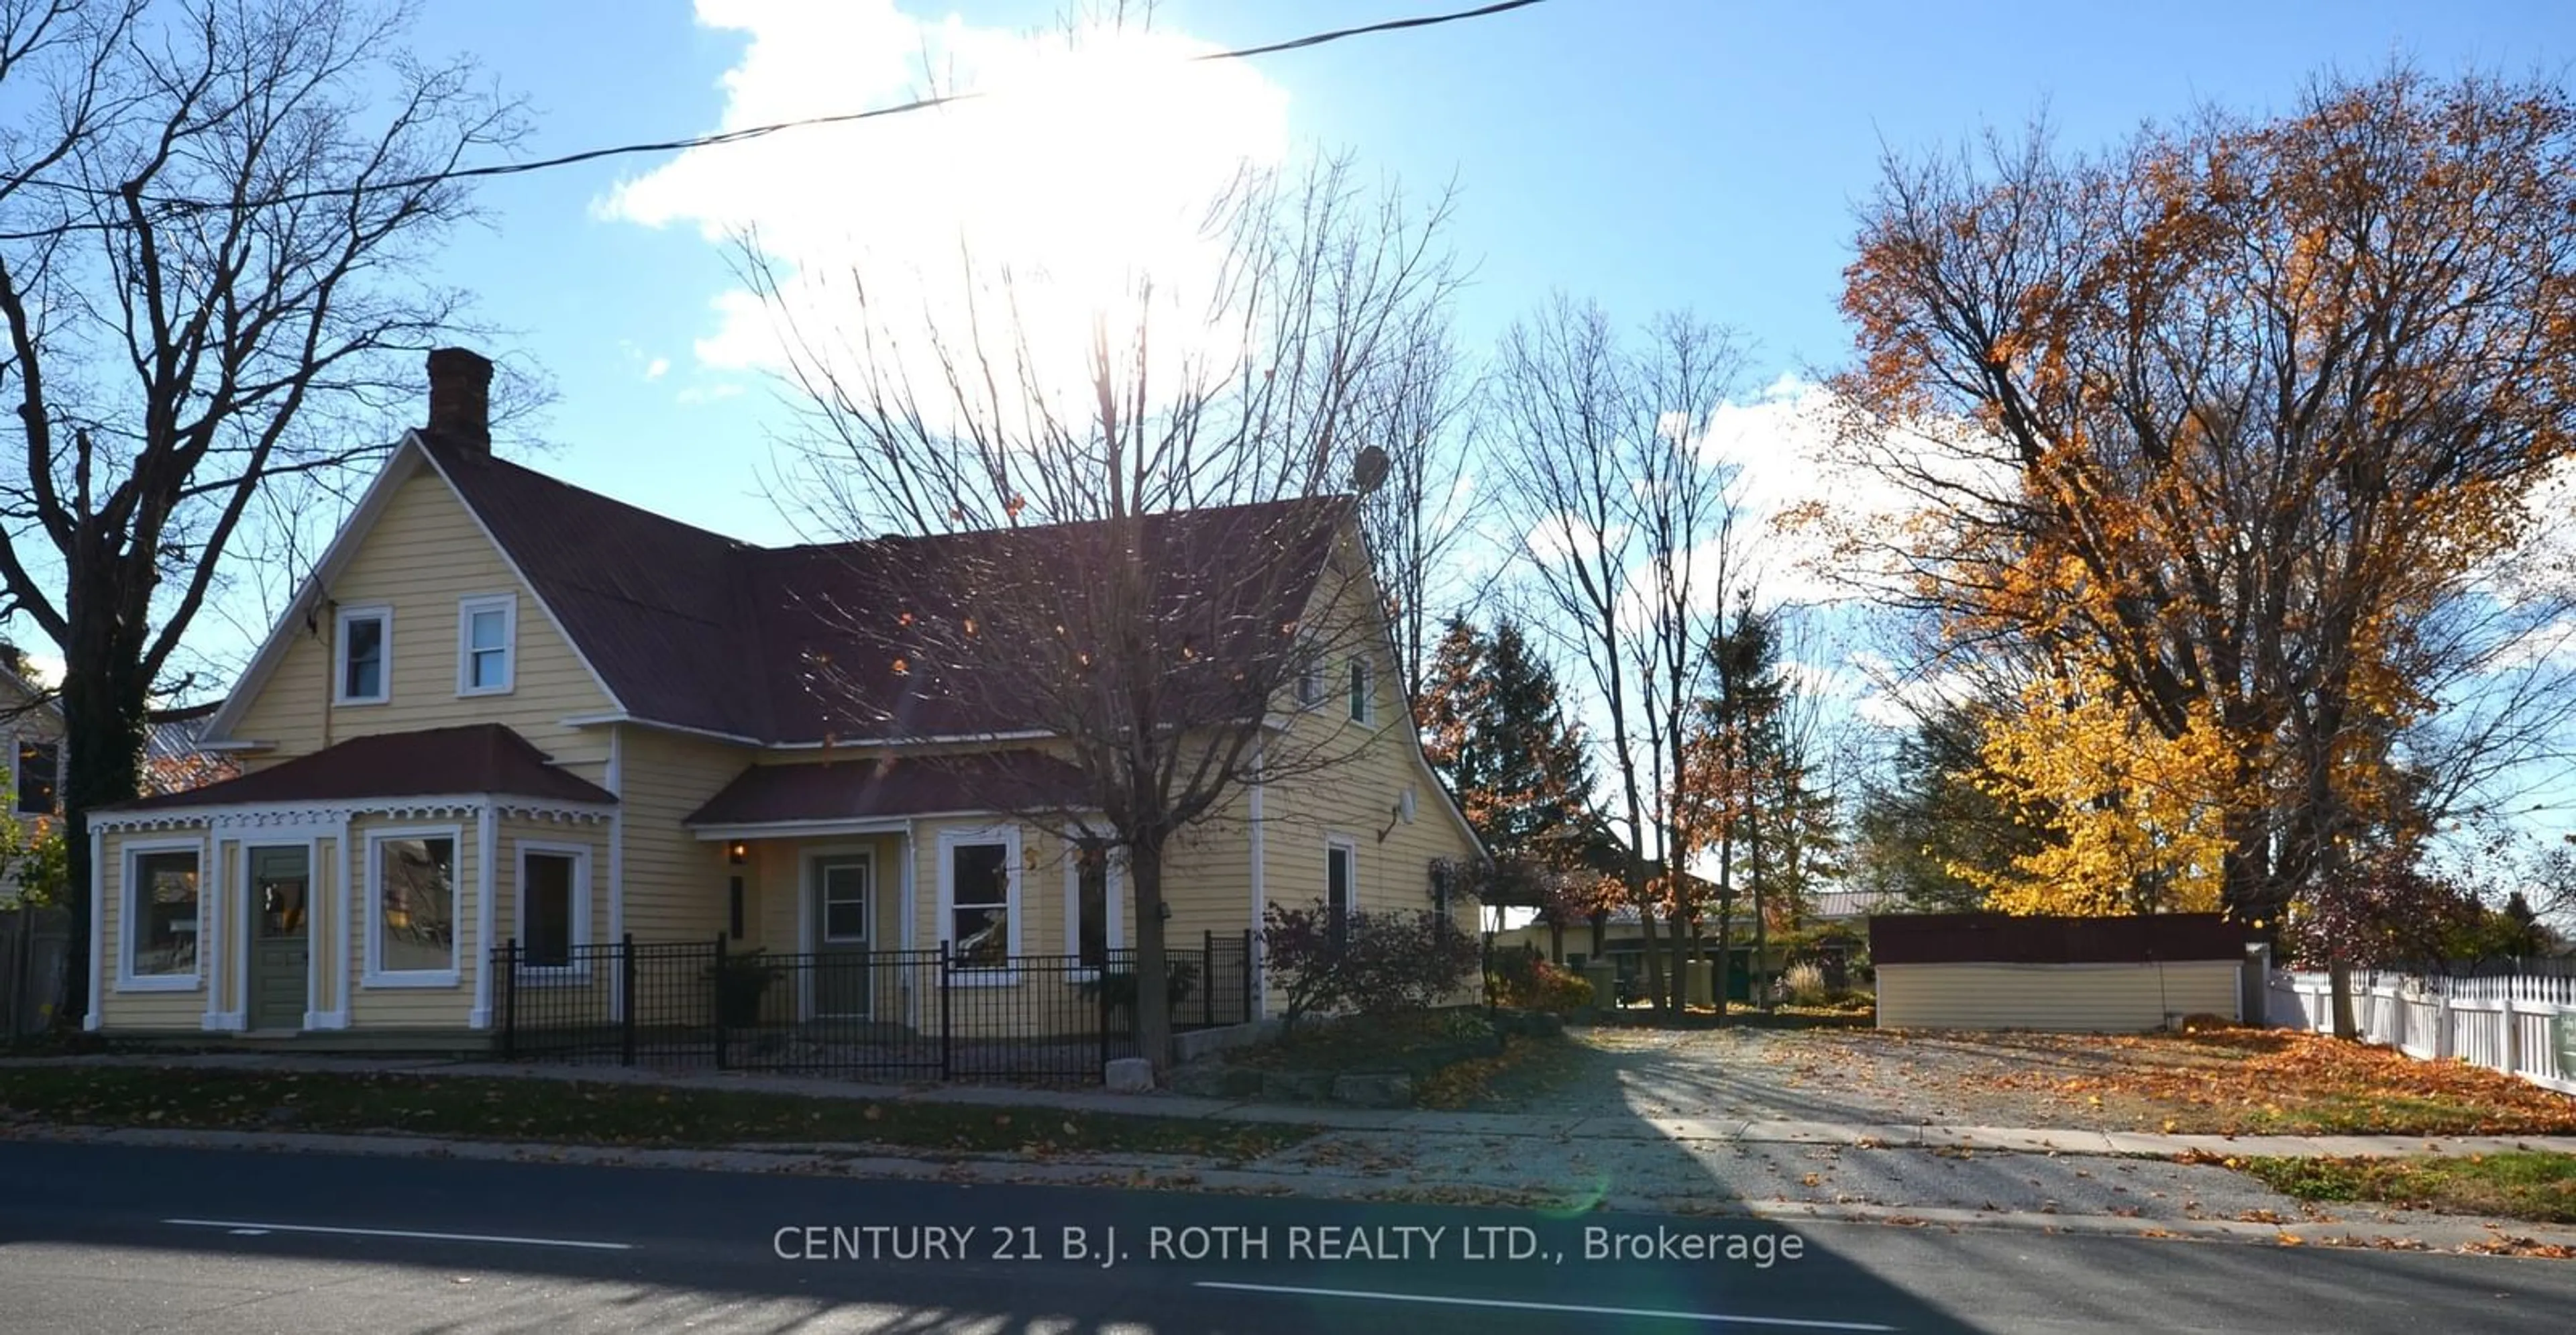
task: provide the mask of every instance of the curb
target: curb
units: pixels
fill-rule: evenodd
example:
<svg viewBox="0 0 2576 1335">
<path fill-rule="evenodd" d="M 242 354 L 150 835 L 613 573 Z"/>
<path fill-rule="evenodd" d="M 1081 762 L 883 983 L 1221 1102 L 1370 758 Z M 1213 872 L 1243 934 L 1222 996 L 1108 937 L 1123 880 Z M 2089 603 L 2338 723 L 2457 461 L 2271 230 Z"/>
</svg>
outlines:
<svg viewBox="0 0 2576 1335">
<path fill-rule="evenodd" d="M 743 1173 L 801 1174 L 957 1183 L 1110 1187 L 1339 1200 L 1562 1210 L 1574 1203 L 1544 1193 L 1479 1184 L 1389 1180 L 1310 1171 L 1291 1173 L 1209 1167 L 1172 1155 L 1098 1155 L 1045 1164 L 994 1156 L 912 1157 L 877 1147 L 661 1149 L 323 1133 L 20 1125 L 0 1129 L 0 1139 L 118 1146 L 470 1160 Z M 2063 1235 L 2477 1252 L 2576 1247 L 2576 1229 L 2516 1222 L 2437 1219 L 2409 1225 L 2343 1220 L 2299 1220 L 2270 1224 L 2218 1219 L 2154 1220 L 2120 1216 L 1792 1201 L 1708 1203 L 1704 1196 L 1666 1197 L 1614 1192 L 1579 1204 L 1582 1209 L 1798 1223 L 1834 1223 L 2011 1231 Z"/>
</svg>

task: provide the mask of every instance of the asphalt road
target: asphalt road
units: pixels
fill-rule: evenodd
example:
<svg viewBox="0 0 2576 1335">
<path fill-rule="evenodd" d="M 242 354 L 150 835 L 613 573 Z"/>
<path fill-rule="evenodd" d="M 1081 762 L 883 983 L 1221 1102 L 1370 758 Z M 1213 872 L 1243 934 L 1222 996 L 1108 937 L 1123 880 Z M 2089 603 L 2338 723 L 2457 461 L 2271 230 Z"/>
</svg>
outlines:
<svg viewBox="0 0 2576 1335">
<path fill-rule="evenodd" d="M 1856 1225 L 1772 1226 L 1737 1220 L 1578 1215 L 1067 1188 L 971 1186 L 535 1164 L 148 1149 L 0 1142 L 0 1332 L 524 1331 L 981 1331 L 1498 1332 L 1670 1330 L 1988 1332 L 2562 1332 L 2576 1328 L 2576 1263 Z M 1672 1249 L 1643 1259 L 1602 1256 L 1613 1245 Z"/>
</svg>

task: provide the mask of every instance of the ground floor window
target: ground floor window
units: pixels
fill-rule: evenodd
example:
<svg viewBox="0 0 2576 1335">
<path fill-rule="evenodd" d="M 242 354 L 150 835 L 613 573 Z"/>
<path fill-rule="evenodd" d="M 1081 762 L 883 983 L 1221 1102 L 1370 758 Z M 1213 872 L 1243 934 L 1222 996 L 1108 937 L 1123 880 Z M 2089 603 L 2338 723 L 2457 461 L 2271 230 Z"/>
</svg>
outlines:
<svg viewBox="0 0 2576 1335">
<path fill-rule="evenodd" d="M 570 968 L 576 964 L 580 947 L 587 945 L 587 855 L 578 849 L 523 848 L 520 860 L 520 933 L 523 965 L 530 968 Z"/>
<path fill-rule="evenodd" d="M 457 955 L 455 861 L 457 840 L 453 836 L 397 834 L 371 837 L 369 973 L 376 983 L 427 985 L 452 984 L 458 975 Z"/>
<path fill-rule="evenodd" d="M 199 850 L 191 848 L 136 851 L 128 859 L 125 961 L 127 976 L 137 979 L 192 980 L 197 970 L 199 931 Z"/>
<path fill-rule="evenodd" d="M 953 958 L 961 968 L 1005 968 L 1016 948 L 1017 931 L 1014 898 L 1017 886 L 1015 841 L 1007 837 L 953 837 L 943 840 L 944 856 L 943 877 L 948 921 L 945 925 Z"/>
<path fill-rule="evenodd" d="M 1074 851 L 1073 941 L 1080 966 L 1097 969 L 1106 965 L 1110 939 L 1110 851 L 1097 843 L 1077 844 Z"/>
</svg>

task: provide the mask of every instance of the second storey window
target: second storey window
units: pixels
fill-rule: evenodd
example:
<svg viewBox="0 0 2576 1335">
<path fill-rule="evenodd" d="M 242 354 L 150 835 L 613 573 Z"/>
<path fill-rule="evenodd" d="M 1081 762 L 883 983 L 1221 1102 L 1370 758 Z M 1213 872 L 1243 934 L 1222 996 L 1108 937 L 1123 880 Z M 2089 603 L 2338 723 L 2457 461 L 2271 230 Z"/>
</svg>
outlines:
<svg viewBox="0 0 2576 1335">
<path fill-rule="evenodd" d="M 335 699 L 339 704 L 382 703 L 389 698 L 390 636 L 391 612 L 389 608 L 341 608 L 337 621 L 338 666 Z"/>
<path fill-rule="evenodd" d="M 15 762 L 16 774 L 14 808 L 20 814 L 52 814 L 56 808 L 60 759 L 59 744 L 51 741 L 27 739 L 17 742 Z"/>
<path fill-rule="evenodd" d="M 1354 656 L 1348 663 L 1348 716 L 1351 721 L 1366 724 L 1372 720 L 1372 676 L 1369 661 L 1363 657 Z"/>
<path fill-rule="evenodd" d="M 507 595 L 463 599 L 459 607 L 459 694 L 508 693 L 513 687 L 514 663 L 515 597 Z"/>
</svg>

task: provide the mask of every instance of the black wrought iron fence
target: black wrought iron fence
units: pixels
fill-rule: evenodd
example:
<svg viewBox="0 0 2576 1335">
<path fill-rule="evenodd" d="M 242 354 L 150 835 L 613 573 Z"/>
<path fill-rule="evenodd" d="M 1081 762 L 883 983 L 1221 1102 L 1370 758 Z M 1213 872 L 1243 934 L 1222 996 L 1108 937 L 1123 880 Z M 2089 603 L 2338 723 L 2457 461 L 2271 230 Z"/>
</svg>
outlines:
<svg viewBox="0 0 2576 1335">
<path fill-rule="evenodd" d="M 503 1059 L 818 1073 L 863 1078 L 1085 1083 L 1100 1081 L 1109 1059 L 1135 1054 L 1136 995 L 1134 951 L 1110 951 L 1105 958 L 1025 955 L 970 961 L 947 950 L 773 952 L 740 950 L 725 939 L 638 943 L 630 936 L 618 942 L 559 948 L 540 958 L 514 938 L 493 952 L 497 1041 Z M 1252 935 L 1247 931 L 1166 950 L 1174 1028 L 1203 1028 L 1246 1022 L 1256 1011 Z"/>
</svg>

